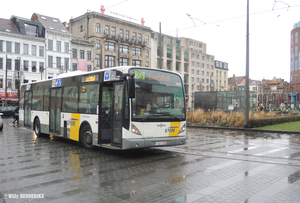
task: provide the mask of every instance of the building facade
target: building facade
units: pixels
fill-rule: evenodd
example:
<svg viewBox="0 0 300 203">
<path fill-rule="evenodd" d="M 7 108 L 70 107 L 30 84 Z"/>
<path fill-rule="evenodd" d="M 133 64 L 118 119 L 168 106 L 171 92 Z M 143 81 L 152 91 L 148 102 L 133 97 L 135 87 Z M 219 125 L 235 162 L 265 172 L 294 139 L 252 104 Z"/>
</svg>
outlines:
<svg viewBox="0 0 300 203">
<path fill-rule="evenodd" d="M 100 69 L 117 66 L 139 66 L 150 67 L 150 53 L 151 49 L 150 44 L 151 29 L 147 26 L 141 25 L 100 13 L 96 12 L 88 12 L 88 13 L 70 20 L 69 29 L 73 36 L 79 38 L 88 40 L 94 43 L 94 54 L 93 56 L 95 69 Z"/>
<path fill-rule="evenodd" d="M 227 91 L 228 89 L 228 63 L 215 60 L 215 91 Z"/>
<path fill-rule="evenodd" d="M 66 70 L 70 70 L 70 51 L 71 35 L 62 22 L 57 18 L 47 16 L 35 13 L 31 17 L 32 20 L 40 22 L 42 24 L 45 31 L 46 46 L 45 55 L 46 60 L 45 64 L 45 68 L 40 69 L 43 75 L 42 79 L 49 79 L 57 77 L 58 75 Z"/>
<path fill-rule="evenodd" d="M 94 70 L 94 59 L 93 61 L 94 53 L 94 44 L 91 42 L 87 40 L 79 38 L 72 37 L 71 42 L 71 48 L 72 52 L 71 59 L 71 70 L 74 71 L 78 71 L 76 70 L 83 71 L 89 71 Z M 67 72 L 67 71 L 68 70 L 64 71 Z"/>
<path fill-rule="evenodd" d="M 290 78 L 289 93 L 289 97 L 290 103 L 299 103 L 299 98 L 300 86 L 299 82 L 300 76 L 300 43 L 299 39 L 300 29 L 300 20 L 299 22 L 294 24 L 293 29 L 291 32 L 291 45 L 290 56 L 291 54 L 290 61 L 291 62 L 290 69 Z"/>
<path fill-rule="evenodd" d="M 187 38 L 180 37 L 180 38 L 169 36 L 161 33 L 161 41 L 160 38 L 160 34 L 157 32 L 152 32 L 151 39 L 151 61 L 152 67 L 164 69 L 174 71 L 180 73 L 182 76 L 184 81 L 187 104 L 190 109 L 193 109 L 194 105 L 194 96 L 195 92 L 204 91 L 214 91 L 214 56 L 206 54 L 206 45 L 202 42 Z"/>
<path fill-rule="evenodd" d="M 41 80 L 41 77 L 39 69 L 45 66 L 45 36 L 41 24 L 32 20 L 14 16 L 9 19 L 0 19 L 0 97 L 2 101 L 5 100 L 5 88 L 7 85 L 7 101 L 18 101 L 18 91 L 21 84 Z"/>
</svg>

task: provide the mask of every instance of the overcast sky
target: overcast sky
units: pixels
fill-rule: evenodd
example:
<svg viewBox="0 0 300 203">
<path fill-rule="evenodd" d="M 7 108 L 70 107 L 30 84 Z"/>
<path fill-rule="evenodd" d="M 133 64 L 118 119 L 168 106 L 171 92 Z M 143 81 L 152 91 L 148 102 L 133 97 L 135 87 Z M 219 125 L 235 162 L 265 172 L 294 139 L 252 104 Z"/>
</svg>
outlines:
<svg viewBox="0 0 300 203">
<path fill-rule="evenodd" d="M 229 77 L 234 74 L 237 76 L 244 76 L 246 65 L 246 22 L 247 0 L 186 0 L 182 1 L 166 0 L 97 0 L 71 1 L 53 0 L 45 2 L 34 0 L 1 1 L 1 8 L 0 18 L 8 19 L 13 15 L 27 18 L 31 18 L 32 13 L 37 13 L 58 18 L 63 22 L 84 14 L 87 10 L 100 12 L 101 4 L 106 9 L 105 14 L 115 16 L 111 12 L 118 13 L 133 18 L 132 22 L 139 23 L 143 17 L 145 21 L 145 25 L 151 27 L 152 30 L 159 31 L 159 22 L 161 22 L 162 29 L 162 33 L 166 35 L 190 38 L 201 41 L 207 45 L 207 54 L 214 55 L 216 60 L 227 62 L 229 67 Z M 290 34 L 294 24 L 300 21 L 300 0 L 285 0 L 281 1 L 267 0 L 249 0 L 250 16 L 250 33 L 249 37 L 250 43 L 250 61 L 249 70 L 251 79 L 270 79 L 277 77 L 289 81 L 290 77 Z"/>
</svg>

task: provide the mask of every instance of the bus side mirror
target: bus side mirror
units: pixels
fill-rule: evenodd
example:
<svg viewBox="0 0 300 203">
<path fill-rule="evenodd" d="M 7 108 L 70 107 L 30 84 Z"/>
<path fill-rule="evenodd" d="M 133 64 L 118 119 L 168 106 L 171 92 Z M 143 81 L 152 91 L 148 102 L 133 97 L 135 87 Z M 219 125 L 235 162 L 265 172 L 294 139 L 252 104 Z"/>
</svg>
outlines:
<svg viewBox="0 0 300 203">
<path fill-rule="evenodd" d="M 134 77 L 135 75 L 134 73 L 130 73 L 128 80 L 128 97 L 131 98 L 135 98 L 135 81 Z"/>
</svg>

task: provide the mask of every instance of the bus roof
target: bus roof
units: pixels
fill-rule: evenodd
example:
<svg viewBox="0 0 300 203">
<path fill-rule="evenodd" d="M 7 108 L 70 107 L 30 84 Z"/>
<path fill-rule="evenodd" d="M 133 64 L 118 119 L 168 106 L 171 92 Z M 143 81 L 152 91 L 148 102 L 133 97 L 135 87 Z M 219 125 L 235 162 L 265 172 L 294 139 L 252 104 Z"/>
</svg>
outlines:
<svg viewBox="0 0 300 203">
<path fill-rule="evenodd" d="M 178 75 L 181 77 L 182 77 L 181 74 L 173 71 L 156 68 L 145 67 L 133 66 L 115 66 L 117 67 L 112 67 L 103 69 L 95 70 L 87 72 L 85 71 L 73 71 L 65 73 L 62 73 L 57 76 L 57 77 L 40 81 L 35 82 L 27 83 L 22 84 L 22 86 L 24 85 L 37 83 L 47 81 L 52 81 L 53 79 L 64 78 L 75 76 L 77 76 L 89 74 L 103 72 L 109 70 L 118 70 L 124 73 L 128 73 L 128 70 L 131 68 L 148 69 L 153 69 L 165 72 L 173 73 Z"/>
</svg>

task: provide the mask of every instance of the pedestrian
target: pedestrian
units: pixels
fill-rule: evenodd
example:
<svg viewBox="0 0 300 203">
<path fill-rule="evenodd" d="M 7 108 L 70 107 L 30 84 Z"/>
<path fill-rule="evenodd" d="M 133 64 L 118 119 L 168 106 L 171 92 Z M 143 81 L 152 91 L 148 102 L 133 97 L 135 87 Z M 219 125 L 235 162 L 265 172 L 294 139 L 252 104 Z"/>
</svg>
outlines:
<svg viewBox="0 0 300 203">
<path fill-rule="evenodd" d="M 13 123 L 14 125 L 16 121 L 18 125 L 19 123 L 19 107 L 17 107 L 14 111 L 14 119 Z"/>
</svg>

